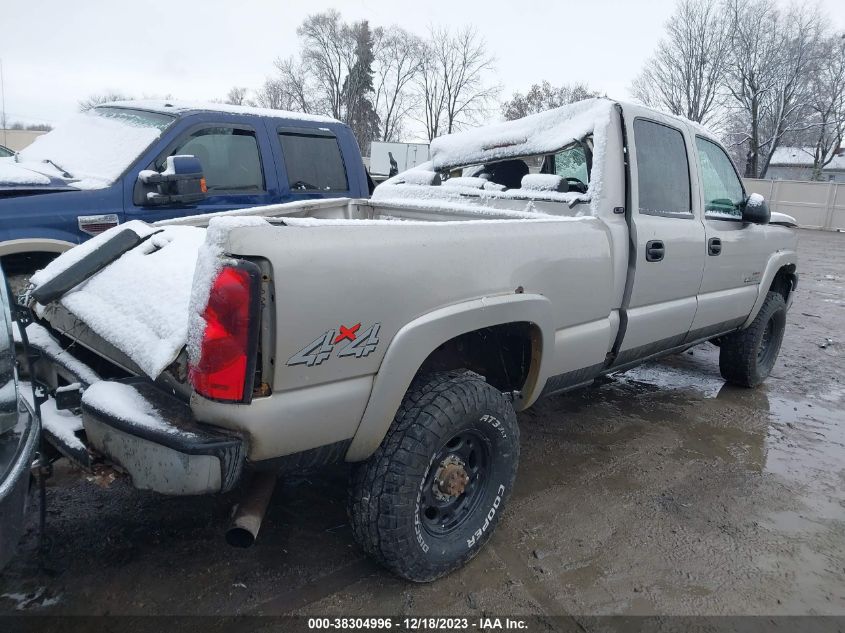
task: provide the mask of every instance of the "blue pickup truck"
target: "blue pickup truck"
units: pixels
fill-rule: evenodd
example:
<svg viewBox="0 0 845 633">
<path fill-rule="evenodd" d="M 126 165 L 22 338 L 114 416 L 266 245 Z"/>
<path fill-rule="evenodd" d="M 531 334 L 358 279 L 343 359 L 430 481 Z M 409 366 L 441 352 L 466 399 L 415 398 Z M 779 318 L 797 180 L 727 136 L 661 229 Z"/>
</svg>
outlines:
<svg viewBox="0 0 845 633">
<path fill-rule="evenodd" d="M 13 156 L 0 158 L 0 260 L 7 274 L 29 274 L 65 250 L 121 222 L 138 219 L 150 222 L 189 215 L 314 198 L 339 197 L 367 197 L 373 186 L 364 167 L 358 145 L 350 129 L 335 119 L 273 110 L 223 105 L 154 101 L 133 101 L 105 104 L 83 112 Z"/>
</svg>

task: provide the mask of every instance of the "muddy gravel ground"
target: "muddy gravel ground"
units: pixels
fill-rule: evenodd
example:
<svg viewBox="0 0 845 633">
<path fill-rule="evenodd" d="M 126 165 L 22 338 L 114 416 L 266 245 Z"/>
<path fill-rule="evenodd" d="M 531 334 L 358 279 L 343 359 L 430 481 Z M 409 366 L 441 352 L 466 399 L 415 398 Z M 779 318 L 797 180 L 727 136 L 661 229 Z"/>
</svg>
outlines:
<svg viewBox="0 0 845 633">
<path fill-rule="evenodd" d="M 772 376 L 761 389 L 747 390 L 725 386 L 718 373 L 718 349 L 709 343 L 574 393 L 547 399 L 521 415 L 522 454 L 516 488 L 504 518 L 488 546 L 467 567 L 433 584 L 417 585 L 398 580 L 369 561 L 354 543 L 344 510 L 346 471 L 341 467 L 280 483 L 257 544 L 249 550 L 230 549 L 222 539 L 233 498 L 168 498 L 136 491 L 120 480 L 105 489 L 64 465 L 59 467 L 48 488 L 49 554 L 39 561 L 35 511 L 19 555 L 0 577 L 0 612 L 51 614 L 483 614 L 845 614 L 845 234 L 801 231 L 801 278 L 781 354 Z"/>
</svg>

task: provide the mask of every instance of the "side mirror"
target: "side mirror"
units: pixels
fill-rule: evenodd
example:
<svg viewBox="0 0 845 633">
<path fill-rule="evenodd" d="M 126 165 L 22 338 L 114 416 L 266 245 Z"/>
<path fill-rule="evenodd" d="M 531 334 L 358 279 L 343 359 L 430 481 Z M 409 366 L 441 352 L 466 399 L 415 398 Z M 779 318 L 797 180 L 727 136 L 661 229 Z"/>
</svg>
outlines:
<svg viewBox="0 0 845 633">
<path fill-rule="evenodd" d="M 742 203 L 742 220 L 746 222 L 761 224 L 768 224 L 771 218 L 771 214 L 767 203 L 764 197 L 759 194 L 753 193 Z"/>
<path fill-rule="evenodd" d="M 144 170 L 139 173 L 134 198 L 135 203 L 141 205 L 168 205 L 189 204 L 197 202 L 205 198 L 207 189 L 201 163 L 196 157 L 189 155 L 168 156 L 164 168 L 160 173 L 153 170 Z"/>
</svg>

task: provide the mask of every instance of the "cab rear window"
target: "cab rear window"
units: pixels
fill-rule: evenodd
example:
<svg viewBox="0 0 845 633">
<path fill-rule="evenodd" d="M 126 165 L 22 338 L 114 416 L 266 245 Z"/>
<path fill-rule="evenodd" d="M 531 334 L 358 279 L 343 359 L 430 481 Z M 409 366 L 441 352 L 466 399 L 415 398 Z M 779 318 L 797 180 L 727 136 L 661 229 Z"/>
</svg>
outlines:
<svg viewBox="0 0 845 633">
<path fill-rule="evenodd" d="M 285 131 L 278 132 L 289 184 L 291 192 L 330 192 L 334 191 L 343 192 L 348 190 L 348 182 L 344 163 L 336 137 L 319 131 Z"/>
</svg>

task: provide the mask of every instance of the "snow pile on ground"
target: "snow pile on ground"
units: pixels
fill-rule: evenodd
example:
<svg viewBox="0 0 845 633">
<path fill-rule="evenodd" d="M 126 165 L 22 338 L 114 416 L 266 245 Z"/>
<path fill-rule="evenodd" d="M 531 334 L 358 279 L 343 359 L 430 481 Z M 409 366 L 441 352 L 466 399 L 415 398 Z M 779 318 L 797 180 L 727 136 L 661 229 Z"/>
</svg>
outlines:
<svg viewBox="0 0 845 633">
<path fill-rule="evenodd" d="M 85 113 L 79 114 L 47 134 L 40 136 L 29 146 L 18 154 L 21 163 L 43 164 L 44 159 L 49 159 L 72 176 L 71 186 L 83 189 L 93 189 L 106 187 L 116 180 L 148 146 L 160 136 L 161 130 L 151 126 L 133 125 L 129 120 L 99 115 L 95 109 Z"/>
<path fill-rule="evenodd" d="M 0 159 L 0 185 L 19 185 L 26 186 L 49 185 L 51 179 L 42 174 L 15 163 L 13 158 Z"/>
<path fill-rule="evenodd" d="M 82 403 L 96 410 L 106 412 L 123 420 L 134 426 L 161 431 L 174 435 L 190 437 L 196 436 L 192 432 L 183 430 L 166 421 L 150 402 L 139 393 L 132 385 L 108 381 L 101 381 L 87 388 L 82 397 Z"/>
</svg>

